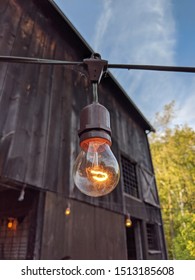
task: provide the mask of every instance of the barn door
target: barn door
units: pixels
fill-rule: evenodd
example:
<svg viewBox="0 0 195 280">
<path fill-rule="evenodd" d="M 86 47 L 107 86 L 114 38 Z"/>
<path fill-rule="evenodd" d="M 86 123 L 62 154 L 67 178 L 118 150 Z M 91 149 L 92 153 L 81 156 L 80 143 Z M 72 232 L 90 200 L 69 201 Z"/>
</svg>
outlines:
<svg viewBox="0 0 195 280">
<path fill-rule="evenodd" d="M 142 241 L 140 227 L 140 221 L 136 219 L 132 219 L 132 226 L 128 228 L 126 228 L 126 232 L 127 250 L 127 256 L 129 260 L 134 260 L 143 259 L 142 245 Z"/>
<path fill-rule="evenodd" d="M 150 204 L 155 206 L 159 205 L 158 197 L 156 187 L 155 179 L 154 174 L 151 173 L 151 172 L 144 168 L 140 166 L 139 167 L 139 168 L 141 184 L 143 192 L 143 197 L 144 201 Z"/>
</svg>

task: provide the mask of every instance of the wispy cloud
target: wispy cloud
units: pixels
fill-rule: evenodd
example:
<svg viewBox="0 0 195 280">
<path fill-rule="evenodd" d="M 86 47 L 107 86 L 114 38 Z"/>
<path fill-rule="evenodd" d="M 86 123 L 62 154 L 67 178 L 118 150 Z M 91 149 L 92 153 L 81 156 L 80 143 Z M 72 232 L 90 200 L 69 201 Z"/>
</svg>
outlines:
<svg viewBox="0 0 195 280">
<path fill-rule="evenodd" d="M 112 15 L 112 0 L 107 0 L 103 2 L 102 12 L 99 19 L 98 20 L 96 28 L 96 34 L 94 40 L 94 45 L 93 43 L 95 50 L 96 50 L 100 48 L 100 44 L 101 45 L 108 28 L 110 19 L 111 19 Z"/>
<path fill-rule="evenodd" d="M 96 30 L 94 40 L 94 47 L 99 49 L 104 52 L 110 50 L 109 55 L 113 60 L 122 59 L 126 61 L 127 59 L 133 62 L 147 62 L 149 61 L 154 63 L 160 59 L 168 62 L 172 59 L 175 40 L 175 28 L 173 18 L 171 12 L 170 0 L 149 0 L 145 1 L 141 0 L 132 1 L 126 0 L 121 1 L 111 0 L 104 0 L 103 3 L 102 12 L 96 26 Z"/>
<path fill-rule="evenodd" d="M 93 47 L 112 63 L 152 64 L 167 65 L 175 65 L 175 49 L 177 42 L 177 32 L 175 22 L 173 15 L 173 8 L 170 0 L 135 0 L 131 1 L 127 0 L 120 1 L 112 0 L 104 0 L 102 3 L 102 12 L 96 25 L 96 29 Z M 177 107 L 181 107 L 181 103 L 188 109 L 188 102 L 183 102 L 187 90 L 191 91 L 195 90 L 195 86 L 189 87 L 188 82 L 185 81 L 185 77 L 180 74 L 138 71 L 114 70 L 114 74 L 130 96 L 147 117 L 151 120 L 157 111 L 161 111 L 164 105 L 175 99 Z M 184 118 L 187 109 L 178 110 L 178 120 Z"/>
</svg>

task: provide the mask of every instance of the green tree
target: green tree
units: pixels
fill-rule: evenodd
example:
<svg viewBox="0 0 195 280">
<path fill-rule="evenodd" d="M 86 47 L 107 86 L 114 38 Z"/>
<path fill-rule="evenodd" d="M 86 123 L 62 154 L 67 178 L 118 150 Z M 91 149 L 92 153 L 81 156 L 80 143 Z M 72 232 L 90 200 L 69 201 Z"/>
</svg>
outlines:
<svg viewBox="0 0 195 280">
<path fill-rule="evenodd" d="M 173 102 L 165 106 L 163 114 L 157 114 L 156 122 L 158 125 L 159 129 L 156 134 L 150 137 L 152 155 L 159 194 L 162 210 L 168 253 L 170 259 L 195 259 L 195 199 L 195 131 L 187 126 L 176 126 L 170 129 L 169 124 L 173 116 L 174 102 Z M 159 125 L 162 121 L 162 126 Z"/>
</svg>

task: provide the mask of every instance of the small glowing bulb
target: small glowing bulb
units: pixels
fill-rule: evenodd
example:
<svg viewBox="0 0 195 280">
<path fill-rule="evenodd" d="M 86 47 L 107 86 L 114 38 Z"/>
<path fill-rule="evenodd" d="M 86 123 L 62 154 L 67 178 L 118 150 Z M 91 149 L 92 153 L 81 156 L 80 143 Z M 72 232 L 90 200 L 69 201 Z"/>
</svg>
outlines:
<svg viewBox="0 0 195 280">
<path fill-rule="evenodd" d="M 12 229 L 13 225 L 13 221 L 11 220 L 9 220 L 7 226 L 9 229 Z"/>
<path fill-rule="evenodd" d="M 127 215 L 125 222 L 126 227 L 131 227 L 132 226 L 132 222 L 130 218 L 130 215 Z"/>
<path fill-rule="evenodd" d="M 91 138 L 83 141 L 80 145 L 82 149 L 75 162 L 73 170 L 73 175 L 75 184 L 79 189 L 80 191 L 89 196 L 96 197 L 105 195 L 109 193 L 114 190 L 118 183 L 120 175 L 119 165 L 110 148 L 110 143 L 108 140 L 101 138 Z"/>
<path fill-rule="evenodd" d="M 11 218 L 10 217 L 7 224 L 7 228 L 11 230 L 16 230 L 17 228 L 18 223 L 17 219 Z"/>
<path fill-rule="evenodd" d="M 65 211 L 65 215 L 67 216 L 70 215 L 71 211 L 69 206 L 68 206 Z"/>
</svg>

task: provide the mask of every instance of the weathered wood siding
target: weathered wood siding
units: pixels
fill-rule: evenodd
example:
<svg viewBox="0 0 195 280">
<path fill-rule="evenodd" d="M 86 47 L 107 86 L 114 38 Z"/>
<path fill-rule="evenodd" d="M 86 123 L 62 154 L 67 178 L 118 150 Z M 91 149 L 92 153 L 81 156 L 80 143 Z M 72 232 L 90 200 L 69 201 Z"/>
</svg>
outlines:
<svg viewBox="0 0 195 280">
<path fill-rule="evenodd" d="M 78 71 L 56 66 L 57 67 L 34 65 L 1 63 L 0 82 L 0 176 L 23 182 L 41 188 L 53 190 L 60 192 L 68 192 L 69 178 L 70 135 L 72 132 L 70 128 L 70 124 L 72 105 L 72 97 L 76 89 L 74 85 L 79 78 L 80 73 Z M 57 16 L 54 11 L 49 9 L 44 11 L 38 6 L 40 1 L 27 1 L 13 0 L 6 1 L 0 0 L 0 51 L 2 55 L 9 55 L 51 58 L 73 60 L 81 60 L 85 54 L 86 49 L 83 46 L 79 52 L 80 45 L 78 41 L 76 48 L 73 42 L 74 38 L 73 33 L 68 27 L 63 29 L 63 35 L 62 37 L 59 19 L 53 24 L 53 17 Z M 78 97 L 82 98 L 80 94 L 76 93 Z"/>
<path fill-rule="evenodd" d="M 79 140 L 77 134 L 79 123 L 79 115 L 82 108 L 92 100 L 91 88 L 84 68 L 76 66 L 72 67 L 0 63 L 0 181 L 6 184 L 16 184 L 18 189 L 25 184 L 46 193 L 46 205 L 39 206 L 40 217 L 44 212 L 41 259 L 60 259 L 70 254 L 71 258 L 90 259 L 123 259 L 127 258 L 126 249 L 126 241 L 124 225 L 124 214 L 129 211 L 133 217 L 143 221 L 143 233 L 145 229 L 144 222 L 151 221 L 161 225 L 161 219 L 157 196 L 144 196 L 143 192 L 156 189 L 155 181 L 151 184 L 147 183 L 153 175 L 153 170 L 147 138 L 145 130 L 149 130 L 150 126 L 139 111 L 125 95 L 123 91 L 109 73 L 99 86 L 99 101 L 110 111 L 113 143 L 112 149 L 121 166 L 121 153 L 136 162 L 139 169 L 139 186 L 142 191 L 140 199 L 124 196 L 122 177 L 117 188 L 110 194 L 102 198 L 94 199 L 84 195 L 74 187 L 72 175 L 72 167 L 79 150 Z M 76 61 L 80 61 L 91 56 L 92 51 L 80 37 L 72 26 L 59 13 L 48 0 L 0 0 L 0 55 L 10 55 Z M 65 206 L 68 196 L 72 198 L 72 210 L 71 219 L 64 217 Z M 39 247 L 41 243 L 41 221 L 38 222 L 36 237 L 37 245 L 35 255 L 39 259 Z M 144 239 L 145 253 L 147 250 L 147 238 L 144 232 Z"/>
<path fill-rule="evenodd" d="M 46 199 L 43 234 L 41 254 L 41 259 L 60 259 L 64 258 L 79 259 L 127 259 L 124 219 L 123 215 L 122 215 L 80 202 L 72 200 L 67 200 L 61 196 L 57 195 L 58 194 L 47 193 Z M 69 201 L 71 208 L 71 212 L 70 216 L 65 216 L 64 213 Z"/>
<path fill-rule="evenodd" d="M 78 127 L 80 110 L 91 100 L 90 87 L 85 71 L 78 67 L 70 67 L 1 63 L 0 80 L 0 153 L 1 157 L 0 164 L 0 176 L 11 179 L 47 190 L 51 190 L 60 193 L 70 194 L 74 197 L 96 204 L 103 203 L 114 210 L 122 211 L 122 203 L 123 199 L 121 185 L 109 196 L 98 200 L 87 198 L 74 188 L 72 177 L 72 166 L 79 150 L 77 131 Z M 75 33 L 60 17 L 47 1 L 33 1 L 27 2 L 19 0 L 0 0 L 0 24 L 1 28 L 0 43 L 1 55 L 9 55 L 51 58 L 78 61 L 90 56 L 90 51 L 83 43 Z M 148 153 L 147 140 L 140 117 L 133 106 L 123 95 L 120 89 L 112 80 L 109 75 L 100 86 L 99 94 L 101 103 L 109 109 L 111 116 L 111 122 L 113 134 L 113 144 L 112 148 L 120 164 L 120 151 L 124 152 L 136 161 L 151 169 L 151 165 Z"/>
</svg>

